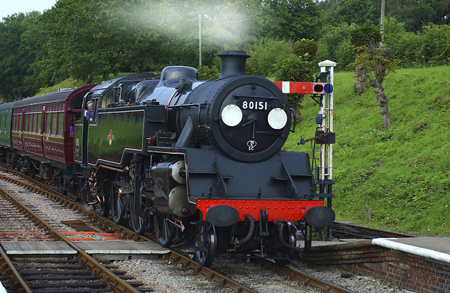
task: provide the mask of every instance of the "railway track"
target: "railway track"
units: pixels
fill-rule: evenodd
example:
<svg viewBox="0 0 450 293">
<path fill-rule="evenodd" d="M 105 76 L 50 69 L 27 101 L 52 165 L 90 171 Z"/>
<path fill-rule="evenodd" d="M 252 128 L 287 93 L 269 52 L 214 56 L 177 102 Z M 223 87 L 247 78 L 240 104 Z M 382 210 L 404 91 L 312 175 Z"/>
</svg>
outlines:
<svg viewBox="0 0 450 293">
<path fill-rule="evenodd" d="M 75 287 L 80 292 L 108 292 L 112 291 L 129 292 L 151 292 L 152 290 L 148 288 L 135 289 L 143 284 L 136 283 L 129 283 L 112 272 L 102 264 L 97 261 L 79 248 L 63 235 L 43 220 L 32 211 L 17 200 L 2 188 L 0 188 L 0 194 L 7 199 L 17 208 L 25 214 L 37 225 L 43 229 L 56 241 L 62 241 L 76 251 L 76 255 L 71 258 L 77 262 L 77 271 L 86 274 L 93 275 L 95 281 L 80 283 L 74 270 L 70 271 L 66 271 L 66 277 L 58 282 L 48 282 L 48 280 L 58 280 L 57 275 L 58 270 L 46 270 L 46 268 L 54 266 L 53 260 L 50 261 L 46 259 L 30 264 L 27 262 L 12 262 L 2 248 L 1 254 L 2 260 L 2 265 L 6 265 L 9 268 L 2 270 L 6 273 L 2 274 L 4 285 L 9 292 L 46 292 L 45 289 L 59 289 L 62 291 L 52 291 L 61 293 L 64 288 L 71 287 L 74 291 Z M 64 262 L 71 261 L 60 258 L 57 265 L 64 267 Z M 27 273 L 25 268 L 31 269 L 31 274 Z"/>
<path fill-rule="evenodd" d="M 120 233 L 123 238 L 140 242 L 141 241 L 154 241 L 143 236 L 137 234 L 132 231 L 109 220 L 104 218 L 92 211 L 87 211 L 83 205 L 67 197 L 60 194 L 48 185 L 33 179 L 26 177 L 26 180 L 31 182 L 31 185 L 23 180 L 18 180 L 11 177 L 0 174 L 0 180 L 2 180 L 16 184 L 30 191 L 39 193 L 67 207 L 86 214 L 95 224 L 105 231 Z M 188 256 L 172 250 L 172 251 L 164 257 L 169 260 L 174 264 L 181 264 L 184 268 L 193 270 L 197 274 L 203 274 L 208 280 L 218 282 L 221 287 L 233 289 L 236 292 L 255 292 L 255 291 L 232 280 L 209 268 L 203 267 L 198 264 Z M 23 174 L 19 172 L 2 166 L 4 170 L 21 178 L 25 178 Z M 118 290 L 122 292 L 127 292 L 122 290 Z M 85 291 L 89 293 L 93 291 Z"/>
<path fill-rule="evenodd" d="M 294 280 L 300 280 L 306 284 L 322 290 L 325 292 L 334 293 L 349 293 L 353 291 L 347 289 L 322 280 L 308 274 L 302 272 L 289 266 L 279 267 L 274 261 L 268 260 L 258 260 L 257 262 L 263 266 L 271 269 L 278 273 L 283 274 L 288 276 Z"/>
<path fill-rule="evenodd" d="M 333 236 L 343 238 L 365 239 L 384 238 L 400 238 L 415 237 L 415 236 L 403 233 L 384 230 L 361 226 L 345 222 L 334 222 L 332 226 L 332 230 Z"/>
<path fill-rule="evenodd" d="M 136 241 L 153 241 L 111 221 L 102 217 L 93 211 L 87 211 L 83 205 L 67 197 L 60 194 L 49 185 L 27 177 L 26 180 L 31 182 L 31 185 L 22 180 L 16 180 L 8 176 L 0 175 L 0 179 L 17 184 L 30 191 L 39 193 L 67 207 L 84 213 L 98 226 L 104 231 L 120 233 L 124 238 Z M 255 292 L 254 290 L 236 282 L 212 269 L 201 266 L 191 259 L 189 255 L 172 250 L 164 257 L 174 264 L 180 264 L 182 269 L 193 270 L 195 274 L 200 274 L 205 276 L 208 280 L 217 282 L 221 288 L 229 288 L 236 292 Z M 287 267 L 281 268 L 273 266 L 268 261 L 263 267 L 270 267 L 278 273 L 288 276 L 292 279 L 302 281 L 311 286 L 330 292 L 352 292 L 348 290 L 320 280 L 316 278 Z M 72 263 L 74 259 L 65 259 L 59 260 L 55 259 L 50 263 L 45 264 L 41 262 L 37 262 L 38 266 L 47 268 L 49 272 L 55 271 L 58 266 L 67 267 L 70 274 L 72 266 L 79 266 Z M 85 285 L 92 282 L 92 286 L 97 286 L 96 290 L 106 290 L 104 283 L 100 284 L 102 279 L 111 279 L 111 277 L 104 277 L 101 273 L 95 273 L 101 277 L 90 277 Z M 36 264 L 31 264 L 27 263 L 23 264 L 18 263 L 17 266 L 28 279 L 33 279 L 33 271 L 32 267 Z M 86 275 L 89 270 L 85 271 L 78 269 L 79 273 L 78 279 L 83 280 L 88 277 Z M 14 170 L 7 169 L 7 171 L 23 178 L 23 174 Z M 100 272 L 102 269 L 90 265 L 91 271 Z M 55 280 L 68 278 L 62 274 L 58 276 L 54 276 Z M 84 256 L 77 256 L 75 259 L 82 259 L 81 263 L 86 262 Z M 124 292 L 129 292 L 124 287 L 118 290 Z M 138 283 L 130 283 L 135 286 L 143 285 Z M 18 281 L 14 281 L 14 284 L 22 284 Z M 31 272 L 24 272 L 25 268 Z M 122 275 L 120 276 L 128 279 L 128 277 Z"/>
</svg>

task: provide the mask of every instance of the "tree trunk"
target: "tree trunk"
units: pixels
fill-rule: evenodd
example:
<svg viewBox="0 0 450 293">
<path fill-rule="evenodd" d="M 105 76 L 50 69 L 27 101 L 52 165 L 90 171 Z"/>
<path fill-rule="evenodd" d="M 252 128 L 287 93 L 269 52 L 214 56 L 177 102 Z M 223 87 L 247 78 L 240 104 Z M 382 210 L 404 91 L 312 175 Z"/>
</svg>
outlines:
<svg viewBox="0 0 450 293">
<path fill-rule="evenodd" d="M 367 88 L 367 86 L 366 82 L 367 78 L 365 70 L 362 66 L 356 66 L 355 71 L 356 79 L 354 87 L 355 92 L 358 94 L 365 93 Z"/>
<path fill-rule="evenodd" d="M 388 128 L 391 123 L 390 113 L 388 107 L 388 100 L 384 92 L 384 88 L 382 87 L 382 83 L 386 74 L 386 70 L 384 62 L 376 66 L 376 74 L 375 79 L 372 83 L 373 88 L 374 86 L 374 91 L 376 95 L 376 98 L 380 107 L 380 113 L 383 117 L 383 124 L 385 128 Z M 385 57 L 388 51 L 388 50 L 382 50 L 383 57 Z"/>
<path fill-rule="evenodd" d="M 388 100 L 385 95 L 383 87 L 382 87 L 380 83 L 379 87 L 374 87 L 374 91 L 376 95 L 377 100 L 380 107 L 380 114 L 382 115 L 383 119 L 383 124 L 385 128 L 388 128 L 391 122 L 390 113 L 389 114 L 388 104 Z"/>
<path fill-rule="evenodd" d="M 300 120 L 301 119 L 300 114 L 300 108 L 298 104 L 295 104 L 294 107 L 295 117 L 295 121 L 298 123 Z"/>
</svg>

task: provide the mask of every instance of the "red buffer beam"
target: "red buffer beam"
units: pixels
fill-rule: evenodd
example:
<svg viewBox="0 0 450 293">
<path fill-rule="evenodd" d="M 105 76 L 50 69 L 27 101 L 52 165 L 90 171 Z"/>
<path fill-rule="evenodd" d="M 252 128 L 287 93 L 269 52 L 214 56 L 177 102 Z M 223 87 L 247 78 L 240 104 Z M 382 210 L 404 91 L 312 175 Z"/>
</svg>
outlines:
<svg viewBox="0 0 450 293">
<path fill-rule="evenodd" d="M 333 85 L 329 83 L 325 82 L 294 82 L 278 81 L 273 82 L 281 89 L 283 93 L 287 93 L 308 94 L 329 94 L 333 92 Z"/>
</svg>

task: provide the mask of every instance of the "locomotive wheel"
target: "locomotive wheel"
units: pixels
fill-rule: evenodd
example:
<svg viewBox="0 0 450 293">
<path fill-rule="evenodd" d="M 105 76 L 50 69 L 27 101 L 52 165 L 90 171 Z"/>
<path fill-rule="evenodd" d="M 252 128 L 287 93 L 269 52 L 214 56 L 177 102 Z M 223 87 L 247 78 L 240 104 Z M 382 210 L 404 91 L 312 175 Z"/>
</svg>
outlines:
<svg viewBox="0 0 450 293">
<path fill-rule="evenodd" d="M 145 219 L 142 217 L 136 214 L 133 207 L 134 202 L 132 198 L 130 201 L 130 225 L 134 232 L 141 234 L 144 232 L 145 224 Z M 142 207 L 143 209 L 146 207 Z"/>
<path fill-rule="evenodd" d="M 144 230 L 145 226 L 145 220 L 144 218 L 133 213 L 131 213 L 130 216 L 130 221 L 131 227 L 135 233 L 142 234 Z"/>
<path fill-rule="evenodd" d="M 100 214 L 102 217 L 106 217 L 109 215 L 110 207 L 109 201 L 109 197 L 107 195 L 106 197 L 104 193 L 102 193 L 98 195 L 97 196 L 99 200 L 99 210 Z"/>
<path fill-rule="evenodd" d="M 292 246 L 296 247 L 296 230 L 297 230 L 295 226 L 292 222 L 287 222 L 284 224 L 288 227 L 284 231 L 284 238 L 285 242 Z M 288 259 L 275 259 L 276 264 L 280 267 L 283 267 L 287 265 L 292 262 L 289 259 L 293 259 L 296 257 L 298 257 L 298 253 L 297 253 L 293 250 L 288 249 L 286 253 Z"/>
<path fill-rule="evenodd" d="M 103 173 L 102 173 L 100 179 L 99 177 L 100 186 L 97 187 L 97 190 L 98 194 L 96 195 L 99 207 L 99 212 L 102 217 L 106 217 L 109 215 L 110 209 L 110 190 L 112 187 L 108 179 L 105 179 L 105 177 L 109 177 Z"/>
<path fill-rule="evenodd" d="M 215 231 L 215 227 L 206 223 L 202 221 L 195 226 L 195 235 L 194 237 L 195 247 L 199 249 L 195 253 L 196 260 L 200 265 L 208 267 L 211 266 L 215 258 L 217 251 L 217 237 Z"/>
<path fill-rule="evenodd" d="M 30 174 L 29 176 L 34 179 L 36 178 L 36 174 L 38 174 L 38 170 L 32 166 L 31 169 Z"/>
<path fill-rule="evenodd" d="M 114 222 L 118 224 L 123 222 L 125 215 L 126 205 L 126 201 L 124 197 L 120 195 L 119 194 L 119 187 L 113 182 L 116 181 L 112 179 L 110 189 L 109 195 L 110 193 L 110 200 L 109 200 L 111 216 L 112 216 Z M 120 176 L 118 175 L 117 175 L 115 180 L 120 180 Z"/>
<path fill-rule="evenodd" d="M 156 215 L 154 216 L 154 220 L 155 230 L 156 236 L 161 246 L 165 247 L 169 247 L 172 243 L 174 232 L 174 227 L 168 220 L 167 222 L 168 218 L 166 215 Z"/>
<path fill-rule="evenodd" d="M 295 225 L 291 222 L 286 222 L 287 228 L 288 228 L 284 236 L 285 240 L 288 244 L 292 246 L 296 246 L 296 229 Z"/>
</svg>

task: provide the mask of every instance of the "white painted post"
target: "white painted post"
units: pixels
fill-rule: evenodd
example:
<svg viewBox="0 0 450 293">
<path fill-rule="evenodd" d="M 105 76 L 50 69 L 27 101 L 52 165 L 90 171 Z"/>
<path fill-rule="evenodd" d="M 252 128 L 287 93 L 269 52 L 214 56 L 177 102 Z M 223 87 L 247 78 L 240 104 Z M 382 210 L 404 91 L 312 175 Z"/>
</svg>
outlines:
<svg viewBox="0 0 450 293">
<path fill-rule="evenodd" d="M 328 150 L 326 144 L 321 144 L 320 149 L 320 158 L 319 175 L 319 179 L 324 180 L 326 175 L 328 180 L 332 180 L 332 160 L 333 156 L 332 153 L 333 145 L 331 144 L 328 145 Z M 332 93 L 328 94 L 322 105 L 320 109 L 320 113 L 328 118 L 322 121 L 321 129 L 325 134 L 329 129 L 329 132 L 333 132 L 333 103 L 334 89 Z M 325 60 L 317 64 L 320 66 L 320 72 L 326 72 L 328 66 L 330 72 L 329 83 L 334 86 L 334 68 L 338 63 L 329 60 Z M 325 172 L 326 167 L 328 172 Z M 325 161 L 327 157 L 327 163 Z"/>
</svg>

